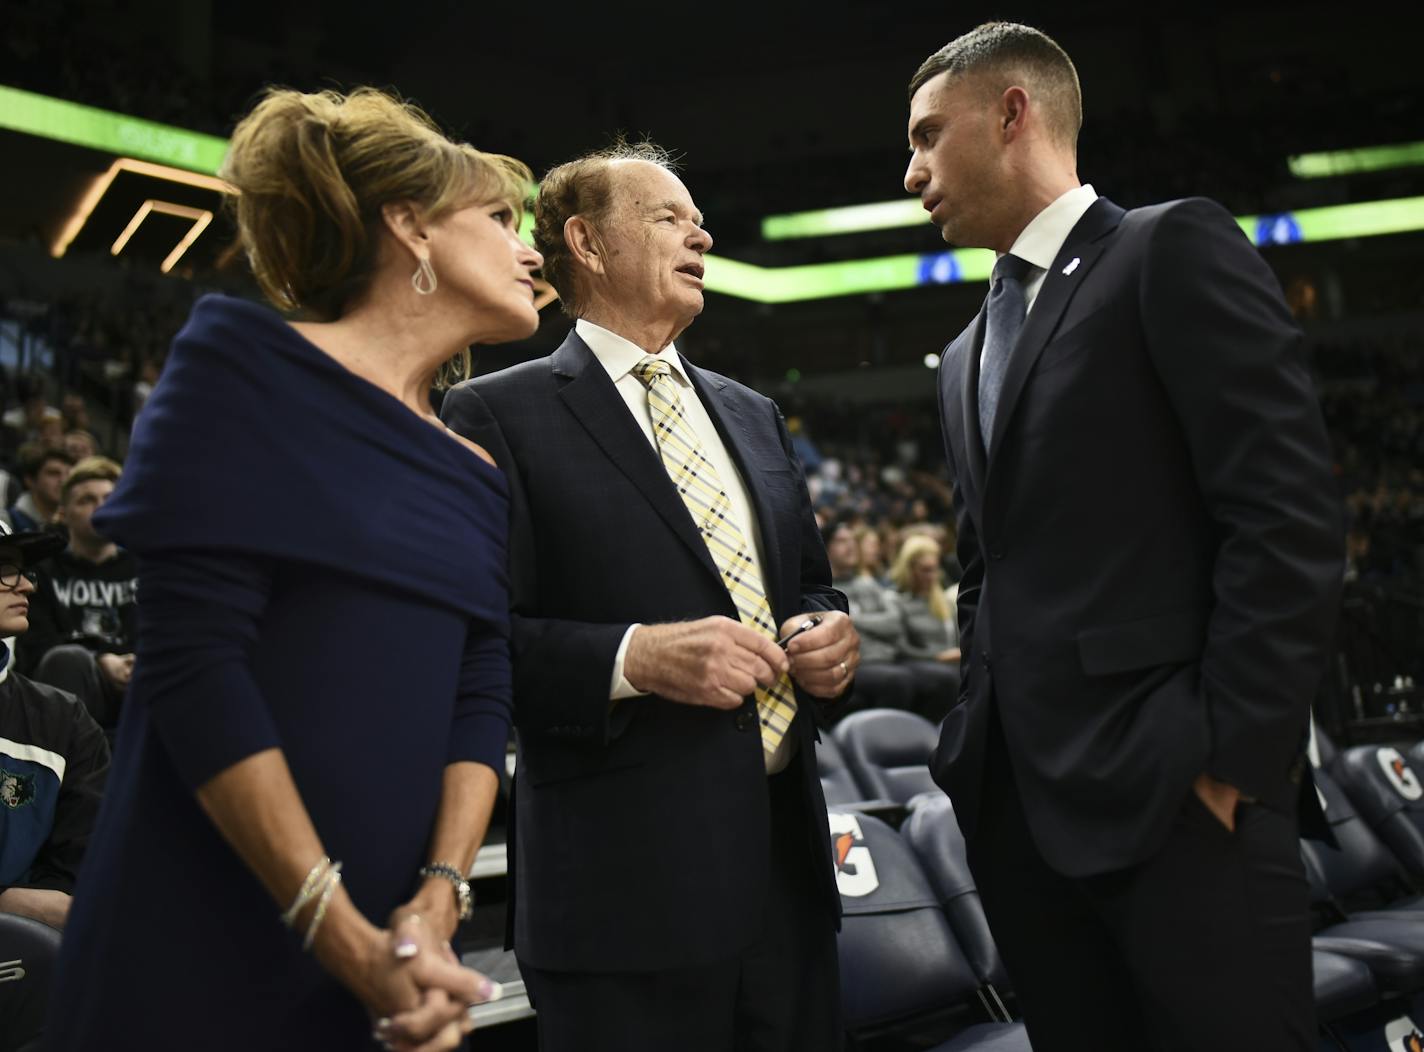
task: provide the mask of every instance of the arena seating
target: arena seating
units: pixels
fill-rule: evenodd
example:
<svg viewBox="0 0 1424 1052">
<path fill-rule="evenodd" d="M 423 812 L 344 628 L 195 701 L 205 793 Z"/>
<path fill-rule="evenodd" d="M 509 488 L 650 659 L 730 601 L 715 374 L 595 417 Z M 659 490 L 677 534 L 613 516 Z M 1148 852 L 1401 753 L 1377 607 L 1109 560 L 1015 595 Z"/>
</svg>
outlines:
<svg viewBox="0 0 1424 1052">
<path fill-rule="evenodd" d="M 1359 814 L 1412 876 L 1417 879 L 1424 878 L 1424 784 L 1401 750 L 1388 744 L 1351 747 L 1342 753 L 1330 772 L 1339 780 Z"/>
<path fill-rule="evenodd" d="M 1325 803 L 1325 814 L 1339 847 L 1332 847 L 1317 840 L 1301 840 L 1308 873 L 1343 910 L 1370 898 L 1376 901 L 1390 917 L 1413 911 L 1424 922 L 1424 906 L 1414 899 L 1401 897 L 1410 887 L 1399 861 L 1356 812 L 1348 795 L 1330 773 L 1317 769 L 1314 780 Z M 1361 917 L 1366 915 L 1350 908 L 1351 916 Z"/>
<path fill-rule="evenodd" d="M 0 1052 L 37 1052 L 54 968 L 59 954 L 60 932 L 31 918 L 0 912 Z"/>
<path fill-rule="evenodd" d="M 831 812 L 830 819 L 844 916 L 838 945 L 841 969 L 842 1007 L 851 1043 L 887 1029 L 938 1020 L 946 1031 L 958 1024 L 962 1027 L 948 1042 L 934 1045 L 934 1052 L 1027 1050 L 1029 1046 L 1022 1025 L 1001 1020 L 964 1023 L 983 1011 L 975 1003 L 981 982 L 949 924 L 934 890 L 909 845 L 887 824 L 869 815 Z"/>
<path fill-rule="evenodd" d="M 1005 1011 L 1002 998 L 1011 992 L 1011 983 L 990 931 L 974 879 L 969 869 L 966 845 L 949 797 L 937 791 L 916 797 L 901 832 L 916 854 L 926 872 L 952 928 L 982 984 L 981 997 L 996 1005 L 999 1011 Z"/>
<path fill-rule="evenodd" d="M 1352 809 L 1346 796 L 1328 773 L 1318 769 L 1314 774 L 1326 803 L 1326 814 L 1340 847 L 1336 849 L 1315 841 L 1301 841 L 1314 905 L 1333 921 L 1315 933 L 1315 949 L 1356 959 L 1368 966 L 1382 995 L 1411 995 L 1424 991 L 1424 913 L 1411 909 L 1347 911 L 1345 903 L 1366 893 L 1401 882 L 1400 866 Z"/>
<path fill-rule="evenodd" d="M 928 763 L 938 738 L 937 728 L 924 717 L 899 710 L 885 709 L 869 709 L 847 716 L 835 727 L 833 735 L 857 783 L 866 797 L 892 800 L 903 804 L 919 793 L 937 790 L 928 770 Z"/>
</svg>

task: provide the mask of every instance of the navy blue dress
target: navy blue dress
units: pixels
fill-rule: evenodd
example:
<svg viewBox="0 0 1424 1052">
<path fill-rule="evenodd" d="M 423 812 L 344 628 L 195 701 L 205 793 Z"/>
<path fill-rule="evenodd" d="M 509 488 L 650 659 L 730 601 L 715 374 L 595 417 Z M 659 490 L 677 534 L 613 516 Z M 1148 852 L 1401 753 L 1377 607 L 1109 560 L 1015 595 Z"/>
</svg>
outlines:
<svg viewBox="0 0 1424 1052">
<path fill-rule="evenodd" d="M 49 1050 L 369 1048 L 370 1024 L 361 1005 L 300 949 L 299 936 L 279 923 L 280 908 L 218 833 L 195 800 L 194 789 L 230 765 L 269 747 L 282 748 L 314 825 L 356 904 L 378 926 L 415 891 L 433 827 L 445 765 L 464 760 L 502 767 L 509 724 L 506 552 L 507 490 L 501 473 L 305 340 L 275 313 L 244 301 L 211 295 L 198 303 L 140 420 L 121 485 L 94 520 L 100 530 L 139 555 L 140 646 L 104 802 L 78 883 L 48 1025 Z"/>
</svg>

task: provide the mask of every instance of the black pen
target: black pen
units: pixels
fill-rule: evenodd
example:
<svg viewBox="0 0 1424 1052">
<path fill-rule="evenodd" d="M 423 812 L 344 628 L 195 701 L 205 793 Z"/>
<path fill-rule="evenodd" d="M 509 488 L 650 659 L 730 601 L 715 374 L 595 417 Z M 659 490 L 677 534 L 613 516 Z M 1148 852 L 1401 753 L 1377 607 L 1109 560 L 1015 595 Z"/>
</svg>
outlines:
<svg viewBox="0 0 1424 1052">
<path fill-rule="evenodd" d="M 791 640 L 803 633 L 820 624 L 822 619 L 820 615 L 811 615 L 796 628 L 786 636 L 776 641 L 778 646 L 785 649 Z"/>
</svg>

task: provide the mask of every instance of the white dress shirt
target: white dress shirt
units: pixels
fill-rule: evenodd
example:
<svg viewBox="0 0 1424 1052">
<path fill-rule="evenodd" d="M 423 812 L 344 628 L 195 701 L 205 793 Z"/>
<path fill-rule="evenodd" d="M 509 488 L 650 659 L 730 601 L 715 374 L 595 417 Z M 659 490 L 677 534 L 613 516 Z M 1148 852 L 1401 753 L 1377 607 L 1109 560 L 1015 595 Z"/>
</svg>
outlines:
<svg viewBox="0 0 1424 1052">
<path fill-rule="evenodd" d="M 1026 309 L 1031 311 L 1048 269 L 1052 265 L 1071 231 L 1098 197 L 1091 184 L 1084 184 L 1063 193 L 1031 220 L 1013 244 L 1010 253 L 1030 263 L 1033 267 L 1024 281 Z"/>
<path fill-rule="evenodd" d="M 674 344 L 669 344 L 655 356 L 669 364 L 672 376 L 678 385 L 683 411 L 726 491 L 734 520 L 751 544 L 750 554 L 759 577 L 764 581 L 761 541 L 754 510 L 741 475 L 729 454 L 711 418 L 686 374 Z M 648 353 L 626 338 L 584 319 L 575 322 L 575 332 L 588 346 L 609 377 L 656 454 L 657 450 L 646 387 L 631 371 Z M 623 673 L 626 652 L 634 630 L 641 626 L 634 624 L 626 632 L 615 657 L 610 690 L 610 701 L 644 694 L 629 683 Z"/>
</svg>

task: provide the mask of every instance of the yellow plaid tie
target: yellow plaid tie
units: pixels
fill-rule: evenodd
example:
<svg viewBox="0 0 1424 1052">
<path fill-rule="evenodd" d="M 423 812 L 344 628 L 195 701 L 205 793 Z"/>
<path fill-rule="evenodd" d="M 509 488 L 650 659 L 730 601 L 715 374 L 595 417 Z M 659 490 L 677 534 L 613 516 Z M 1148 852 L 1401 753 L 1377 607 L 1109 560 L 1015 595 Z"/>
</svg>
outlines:
<svg viewBox="0 0 1424 1052">
<path fill-rule="evenodd" d="M 751 626 L 774 640 L 777 633 L 762 582 L 750 554 L 748 543 L 732 514 L 731 503 L 713 465 L 706 456 L 684 412 L 676 382 L 666 361 L 648 355 L 635 366 L 632 373 L 648 388 L 648 400 L 657 448 L 663 463 L 701 535 L 744 624 Z M 769 764 L 797 710 L 793 687 L 785 673 L 769 688 L 755 690 L 764 753 Z"/>
</svg>

